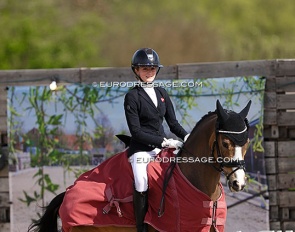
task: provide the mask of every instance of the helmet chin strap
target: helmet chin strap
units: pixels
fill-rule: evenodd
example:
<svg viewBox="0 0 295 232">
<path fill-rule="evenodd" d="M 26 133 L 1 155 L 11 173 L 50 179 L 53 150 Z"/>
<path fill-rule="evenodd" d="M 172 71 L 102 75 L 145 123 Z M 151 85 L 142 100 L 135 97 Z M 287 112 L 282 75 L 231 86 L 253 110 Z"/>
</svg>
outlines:
<svg viewBox="0 0 295 232">
<path fill-rule="evenodd" d="M 139 75 L 135 74 L 138 81 L 143 82 L 141 83 L 145 83 L 141 78 Z"/>
<path fill-rule="evenodd" d="M 143 81 L 140 76 L 136 73 L 135 68 L 136 67 L 132 67 L 132 70 L 136 77 L 136 79 L 142 82 L 143 82 Z"/>
</svg>

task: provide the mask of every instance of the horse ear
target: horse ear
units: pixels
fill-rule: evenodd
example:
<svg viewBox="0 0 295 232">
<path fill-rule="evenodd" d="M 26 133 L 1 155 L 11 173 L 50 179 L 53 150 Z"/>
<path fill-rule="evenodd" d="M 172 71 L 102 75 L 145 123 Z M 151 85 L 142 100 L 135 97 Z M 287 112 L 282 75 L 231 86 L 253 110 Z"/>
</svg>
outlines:
<svg viewBox="0 0 295 232">
<path fill-rule="evenodd" d="M 252 101 L 250 100 L 246 106 L 239 114 L 243 119 L 245 119 L 249 111 L 250 107 Z"/>
<path fill-rule="evenodd" d="M 221 118 L 222 121 L 226 121 L 229 117 L 229 116 L 224 110 L 219 101 L 220 100 L 217 100 L 216 105 L 218 118 Z"/>
</svg>

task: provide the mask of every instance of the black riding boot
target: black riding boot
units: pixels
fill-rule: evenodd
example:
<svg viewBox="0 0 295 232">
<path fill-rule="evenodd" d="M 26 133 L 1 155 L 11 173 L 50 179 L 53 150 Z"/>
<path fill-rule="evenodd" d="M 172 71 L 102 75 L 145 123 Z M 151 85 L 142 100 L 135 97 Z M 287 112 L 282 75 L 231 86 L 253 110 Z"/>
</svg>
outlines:
<svg viewBox="0 0 295 232">
<path fill-rule="evenodd" d="M 135 190 L 134 189 L 133 199 L 134 213 L 135 215 L 137 232 L 146 232 L 148 231 L 148 227 L 146 223 L 144 223 L 144 219 L 148 208 L 148 191 L 143 192 L 139 192 Z"/>
</svg>

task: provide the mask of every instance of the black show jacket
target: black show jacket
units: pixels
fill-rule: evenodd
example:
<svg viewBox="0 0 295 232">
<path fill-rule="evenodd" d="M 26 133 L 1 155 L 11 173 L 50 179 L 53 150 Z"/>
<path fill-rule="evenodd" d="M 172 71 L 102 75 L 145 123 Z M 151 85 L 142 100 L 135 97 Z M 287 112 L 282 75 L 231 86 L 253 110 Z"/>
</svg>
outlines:
<svg viewBox="0 0 295 232">
<path fill-rule="evenodd" d="M 138 86 L 132 89 L 125 95 L 124 104 L 125 114 L 130 132 L 132 137 L 131 140 L 128 154 L 129 156 L 139 151 L 150 151 L 157 147 L 161 149 L 161 144 L 166 136 L 162 124 L 164 117 L 166 121 L 172 133 L 183 140 L 187 133 L 179 123 L 176 118 L 174 108 L 166 90 L 160 87 L 154 87 L 158 103 L 158 107 L 155 106 L 151 99 L 142 87 Z"/>
</svg>

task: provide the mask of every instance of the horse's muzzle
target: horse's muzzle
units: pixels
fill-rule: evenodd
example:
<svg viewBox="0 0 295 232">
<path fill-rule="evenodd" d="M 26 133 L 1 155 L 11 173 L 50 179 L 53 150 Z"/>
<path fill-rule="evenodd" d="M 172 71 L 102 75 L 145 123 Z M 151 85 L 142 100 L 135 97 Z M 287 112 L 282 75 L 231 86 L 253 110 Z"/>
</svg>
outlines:
<svg viewBox="0 0 295 232">
<path fill-rule="evenodd" d="M 241 191 L 245 188 L 247 181 L 247 177 L 245 177 L 243 183 L 241 183 L 237 180 L 239 179 L 228 180 L 228 186 L 231 192 L 237 192 Z"/>
</svg>

